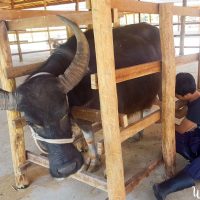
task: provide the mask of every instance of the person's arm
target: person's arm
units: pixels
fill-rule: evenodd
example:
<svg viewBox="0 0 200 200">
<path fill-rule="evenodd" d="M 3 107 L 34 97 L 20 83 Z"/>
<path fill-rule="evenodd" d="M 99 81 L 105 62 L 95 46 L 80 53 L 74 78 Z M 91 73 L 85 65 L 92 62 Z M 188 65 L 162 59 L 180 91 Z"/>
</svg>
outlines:
<svg viewBox="0 0 200 200">
<path fill-rule="evenodd" d="M 186 118 L 184 118 L 180 125 L 175 125 L 175 129 L 178 133 L 183 134 L 186 132 L 187 132 L 197 127 L 197 124 L 191 121 Z"/>
<path fill-rule="evenodd" d="M 175 117 L 179 119 L 183 118 L 183 116 L 184 118 L 187 113 L 188 107 L 186 106 L 184 106 L 179 109 L 175 110 Z"/>
</svg>

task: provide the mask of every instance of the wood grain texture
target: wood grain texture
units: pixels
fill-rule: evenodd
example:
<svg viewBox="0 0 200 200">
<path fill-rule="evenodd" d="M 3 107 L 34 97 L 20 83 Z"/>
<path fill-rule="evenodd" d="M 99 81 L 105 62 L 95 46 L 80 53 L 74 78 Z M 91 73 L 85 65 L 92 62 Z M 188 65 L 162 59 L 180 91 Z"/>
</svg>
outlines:
<svg viewBox="0 0 200 200">
<path fill-rule="evenodd" d="M 160 16 L 160 34 L 161 40 L 162 62 L 162 133 L 163 137 L 162 140 L 162 144 L 163 156 L 167 175 L 170 176 L 174 175 L 175 171 L 175 153 L 176 155 L 175 146 L 175 124 L 174 126 L 175 118 L 175 78 L 176 74 L 175 53 L 174 45 L 173 30 L 173 4 L 160 4 L 160 10 L 159 8 Z"/>
<path fill-rule="evenodd" d="M 110 0 L 102 0 L 100 1 L 92 0 L 92 6 L 93 10 L 92 14 L 93 22 L 94 33 L 96 53 L 97 65 L 97 69 L 99 89 L 101 110 L 101 114 L 103 129 L 105 149 L 106 159 L 107 180 L 108 194 L 110 200 L 125 200 L 126 198 L 124 182 L 124 176 L 120 135 L 119 125 L 118 110 L 117 94 L 116 90 L 115 71 L 114 59 L 113 40 L 112 30 L 111 9 Z"/>
<path fill-rule="evenodd" d="M 16 185 L 18 188 L 22 188 L 28 185 L 28 180 L 25 173 L 20 171 L 20 170 L 19 166 L 24 164 L 26 161 L 25 151 L 24 136 L 23 128 L 21 127 L 15 128 L 12 123 L 16 118 L 20 118 L 21 116 L 19 112 L 11 111 L 7 111 L 7 115 L 8 123 L 10 138 L 11 151 L 12 155 L 13 165 L 15 177 Z M 4 22 L 0 22 L 0 66 L 1 64 L 0 71 L 2 87 L 2 88 L 10 92 L 14 91 L 16 87 L 16 84 L 14 79 L 10 79 L 8 80 L 5 75 L 6 73 L 6 69 L 9 68 L 13 68 L 12 64 L 11 55 L 8 38 L 7 33 L 6 26 Z"/>
</svg>

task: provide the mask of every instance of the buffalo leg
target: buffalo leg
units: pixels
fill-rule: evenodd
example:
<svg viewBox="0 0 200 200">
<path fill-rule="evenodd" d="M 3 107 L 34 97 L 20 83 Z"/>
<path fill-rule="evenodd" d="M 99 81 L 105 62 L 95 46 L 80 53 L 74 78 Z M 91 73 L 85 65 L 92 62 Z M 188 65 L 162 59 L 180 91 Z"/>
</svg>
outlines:
<svg viewBox="0 0 200 200">
<path fill-rule="evenodd" d="M 85 170 L 89 171 L 87 172 L 92 172 L 96 171 L 99 167 L 100 165 L 100 161 L 97 153 L 97 149 L 95 145 L 94 133 L 93 133 L 92 129 L 91 124 L 82 120 L 78 120 L 77 123 L 80 128 L 82 131 L 84 137 L 88 146 L 88 154 L 90 154 L 86 157 L 85 164 Z"/>
</svg>

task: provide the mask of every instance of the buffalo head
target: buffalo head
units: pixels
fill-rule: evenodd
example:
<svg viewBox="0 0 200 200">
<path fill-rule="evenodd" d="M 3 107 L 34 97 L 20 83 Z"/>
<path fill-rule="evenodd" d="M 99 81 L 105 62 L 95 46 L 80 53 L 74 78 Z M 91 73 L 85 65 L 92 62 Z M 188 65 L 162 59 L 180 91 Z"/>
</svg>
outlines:
<svg viewBox="0 0 200 200">
<path fill-rule="evenodd" d="M 59 55 L 59 60 L 53 59 L 54 53 L 46 63 L 49 63 L 42 66 L 39 71 L 34 73 L 26 79 L 24 83 L 17 88 L 16 91 L 8 92 L 1 89 L 0 92 L 0 108 L 4 110 L 15 110 L 23 112 L 27 122 L 37 134 L 41 137 L 49 139 L 66 139 L 72 137 L 72 133 L 70 119 L 70 109 L 67 98 L 67 93 L 76 86 L 87 72 L 89 59 L 89 46 L 85 36 L 76 24 L 65 18 L 60 16 L 63 21 L 73 29 L 77 42 L 77 48 L 76 53 L 70 65 L 66 66 L 62 74 L 57 74 L 55 69 L 59 68 L 59 64 L 62 63 L 63 55 Z M 50 171 L 53 177 L 65 177 L 77 171 L 82 166 L 83 162 L 82 156 L 74 146 L 72 143 L 68 144 L 55 144 L 44 142 L 42 142 L 48 152 L 48 156 L 50 164 Z M 52 72 L 52 65 L 54 68 L 55 73 Z M 47 70 L 50 65 L 51 70 Z"/>
</svg>

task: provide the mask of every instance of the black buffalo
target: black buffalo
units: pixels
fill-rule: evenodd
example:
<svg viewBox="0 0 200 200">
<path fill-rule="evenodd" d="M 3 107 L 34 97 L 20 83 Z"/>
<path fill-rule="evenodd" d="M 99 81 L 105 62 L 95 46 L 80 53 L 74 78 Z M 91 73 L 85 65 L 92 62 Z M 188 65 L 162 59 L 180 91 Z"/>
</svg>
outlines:
<svg viewBox="0 0 200 200">
<path fill-rule="evenodd" d="M 0 91 L 1 105 L 1 109 L 10 110 L 17 110 L 23 112 L 28 124 L 43 138 L 53 139 L 72 138 L 71 121 L 71 108 L 74 106 L 83 106 L 91 108 L 100 109 L 98 90 L 91 90 L 90 75 L 97 72 L 93 31 L 89 30 L 83 34 L 79 28 L 72 22 L 63 17 L 59 17 L 63 20 L 73 29 L 75 35 L 57 49 L 39 69 L 28 77 L 23 84 L 18 87 L 14 92 L 10 93 L 3 90 Z M 141 23 L 117 28 L 113 28 L 115 65 L 117 69 L 161 59 L 159 30 L 155 27 L 145 23 Z M 151 106 L 160 88 L 160 74 L 154 74 L 117 84 L 118 104 L 119 112 L 128 114 Z M 54 144 L 43 142 L 48 152 L 48 156 L 50 163 L 50 171 L 53 177 L 65 177 L 76 172 L 80 169 L 84 162 L 81 154 L 72 143 L 68 144 Z M 89 149 L 91 157 L 87 163 L 90 171 L 94 170 L 94 166 L 98 165 L 98 160 L 96 156 L 96 151 L 92 143 L 92 139 L 90 127 L 87 123 L 82 123 L 82 121 L 77 121 L 77 123 L 83 131 L 85 138 L 89 145 Z"/>
</svg>

